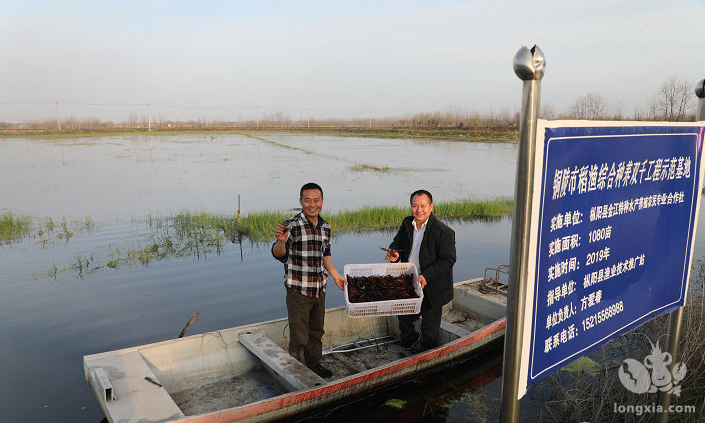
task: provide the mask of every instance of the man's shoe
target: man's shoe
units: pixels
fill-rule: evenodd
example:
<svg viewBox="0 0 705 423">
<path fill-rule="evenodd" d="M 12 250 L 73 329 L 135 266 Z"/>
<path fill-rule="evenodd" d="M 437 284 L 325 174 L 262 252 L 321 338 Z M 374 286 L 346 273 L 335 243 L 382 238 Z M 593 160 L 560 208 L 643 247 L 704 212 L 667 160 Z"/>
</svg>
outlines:
<svg viewBox="0 0 705 423">
<path fill-rule="evenodd" d="M 400 341 L 399 344 L 402 348 L 409 350 L 411 350 L 422 342 L 422 334 L 418 334 L 417 338 L 405 341 Z"/>
<path fill-rule="evenodd" d="M 322 378 L 328 378 L 332 376 L 333 375 L 332 371 L 324 367 L 319 363 L 315 364 L 317 365 L 311 366 L 308 368 L 312 370 L 312 371 Z"/>
<path fill-rule="evenodd" d="M 432 348 L 428 346 L 421 342 L 411 349 L 412 353 L 417 354 L 430 350 Z"/>
</svg>

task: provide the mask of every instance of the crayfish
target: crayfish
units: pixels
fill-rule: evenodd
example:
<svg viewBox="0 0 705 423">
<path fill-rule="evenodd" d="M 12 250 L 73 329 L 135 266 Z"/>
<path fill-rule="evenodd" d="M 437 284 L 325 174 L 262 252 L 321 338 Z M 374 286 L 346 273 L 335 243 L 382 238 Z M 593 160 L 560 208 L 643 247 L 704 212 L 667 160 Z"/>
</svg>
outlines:
<svg viewBox="0 0 705 423">
<path fill-rule="evenodd" d="M 369 302 L 415 298 L 419 298 L 414 289 L 412 273 L 399 276 L 384 275 L 368 276 L 350 276 L 346 275 L 348 284 L 348 298 L 351 303 Z"/>
</svg>

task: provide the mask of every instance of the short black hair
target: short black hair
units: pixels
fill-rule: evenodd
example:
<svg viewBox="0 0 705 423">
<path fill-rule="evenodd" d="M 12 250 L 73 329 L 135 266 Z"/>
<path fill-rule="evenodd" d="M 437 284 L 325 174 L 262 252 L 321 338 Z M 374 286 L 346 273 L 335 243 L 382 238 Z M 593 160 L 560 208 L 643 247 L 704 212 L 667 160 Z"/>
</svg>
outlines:
<svg viewBox="0 0 705 423">
<path fill-rule="evenodd" d="M 433 199 L 432 195 L 429 191 L 421 189 L 412 193 L 410 197 L 410 205 L 413 201 L 413 198 L 418 195 L 424 194 L 428 196 L 431 204 L 433 204 Z"/>
<path fill-rule="evenodd" d="M 316 189 L 320 191 L 321 192 L 321 196 L 323 197 L 323 193 L 322 189 L 318 184 L 311 182 L 310 182 L 303 185 L 300 190 L 300 199 L 303 198 L 303 193 L 305 190 Z"/>
</svg>

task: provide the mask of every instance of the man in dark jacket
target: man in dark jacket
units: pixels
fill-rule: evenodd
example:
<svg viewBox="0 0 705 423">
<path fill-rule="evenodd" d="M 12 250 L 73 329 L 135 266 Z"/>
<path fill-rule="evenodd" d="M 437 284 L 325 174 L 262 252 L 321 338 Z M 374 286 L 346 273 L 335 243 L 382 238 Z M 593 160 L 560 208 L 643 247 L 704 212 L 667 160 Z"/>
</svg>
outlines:
<svg viewBox="0 0 705 423">
<path fill-rule="evenodd" d="M 411 194 L 410 199 L 412 216 L 405 217 L 384 259 L 393 262 L 413 262 L 419 271 L 419 277 L 417 281 L 423 289 L 424 295 L 419 315 L 399 315 L 400 346 L 419 352 L 438 346 L 442 307 L 453 299 L 453 266 L 456 260 L 455 239 L 455 232 L 433 215 L 433 202 L 431 192 L 419 190 Z M 421 317 L 421 334 L 416 333 L 413 323 Z"/>
</svg>

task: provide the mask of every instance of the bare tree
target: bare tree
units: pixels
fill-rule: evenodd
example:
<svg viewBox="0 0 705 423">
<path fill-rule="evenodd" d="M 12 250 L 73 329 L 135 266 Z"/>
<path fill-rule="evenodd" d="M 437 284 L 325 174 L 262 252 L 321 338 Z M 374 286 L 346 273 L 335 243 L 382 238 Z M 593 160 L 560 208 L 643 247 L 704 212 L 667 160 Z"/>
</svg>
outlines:
<svg viewBox="0 0 705 423">
<path fill-rule="evenodd" d="M 625 120 L 624 107 L 622 102 L 617 102 L 613 104 L 610 119 L 615 120 L 622 121 L 620 120 Z"/>
<path fill-rule="evenodd" d="M 692 106 L 692 99 L 691 84 L 686 80 L 673 76 L 663 83 L 655 99 L 656 109 L 661 118 L 666 121 L 684 121 Z"/>
<path fill-rule="evenodd" d="M 572 117 L 579 119 L 583 119 L 596 120 L 605 118 L 607 107 L 607 103 L 605 98 L 602 94 L 596 93 L 589 93 L 586 95 L 578 97 L 571 108 Z"/>
<path fill-rule="evenodd" d="M 556 117 L 556 113 L 555 108 L 553 104 L 546 102 L 548 103 L 544 103 L 541 107 L 540 117 L 544 119 L 551 120 L 555 119 Z"/>
</svg>

